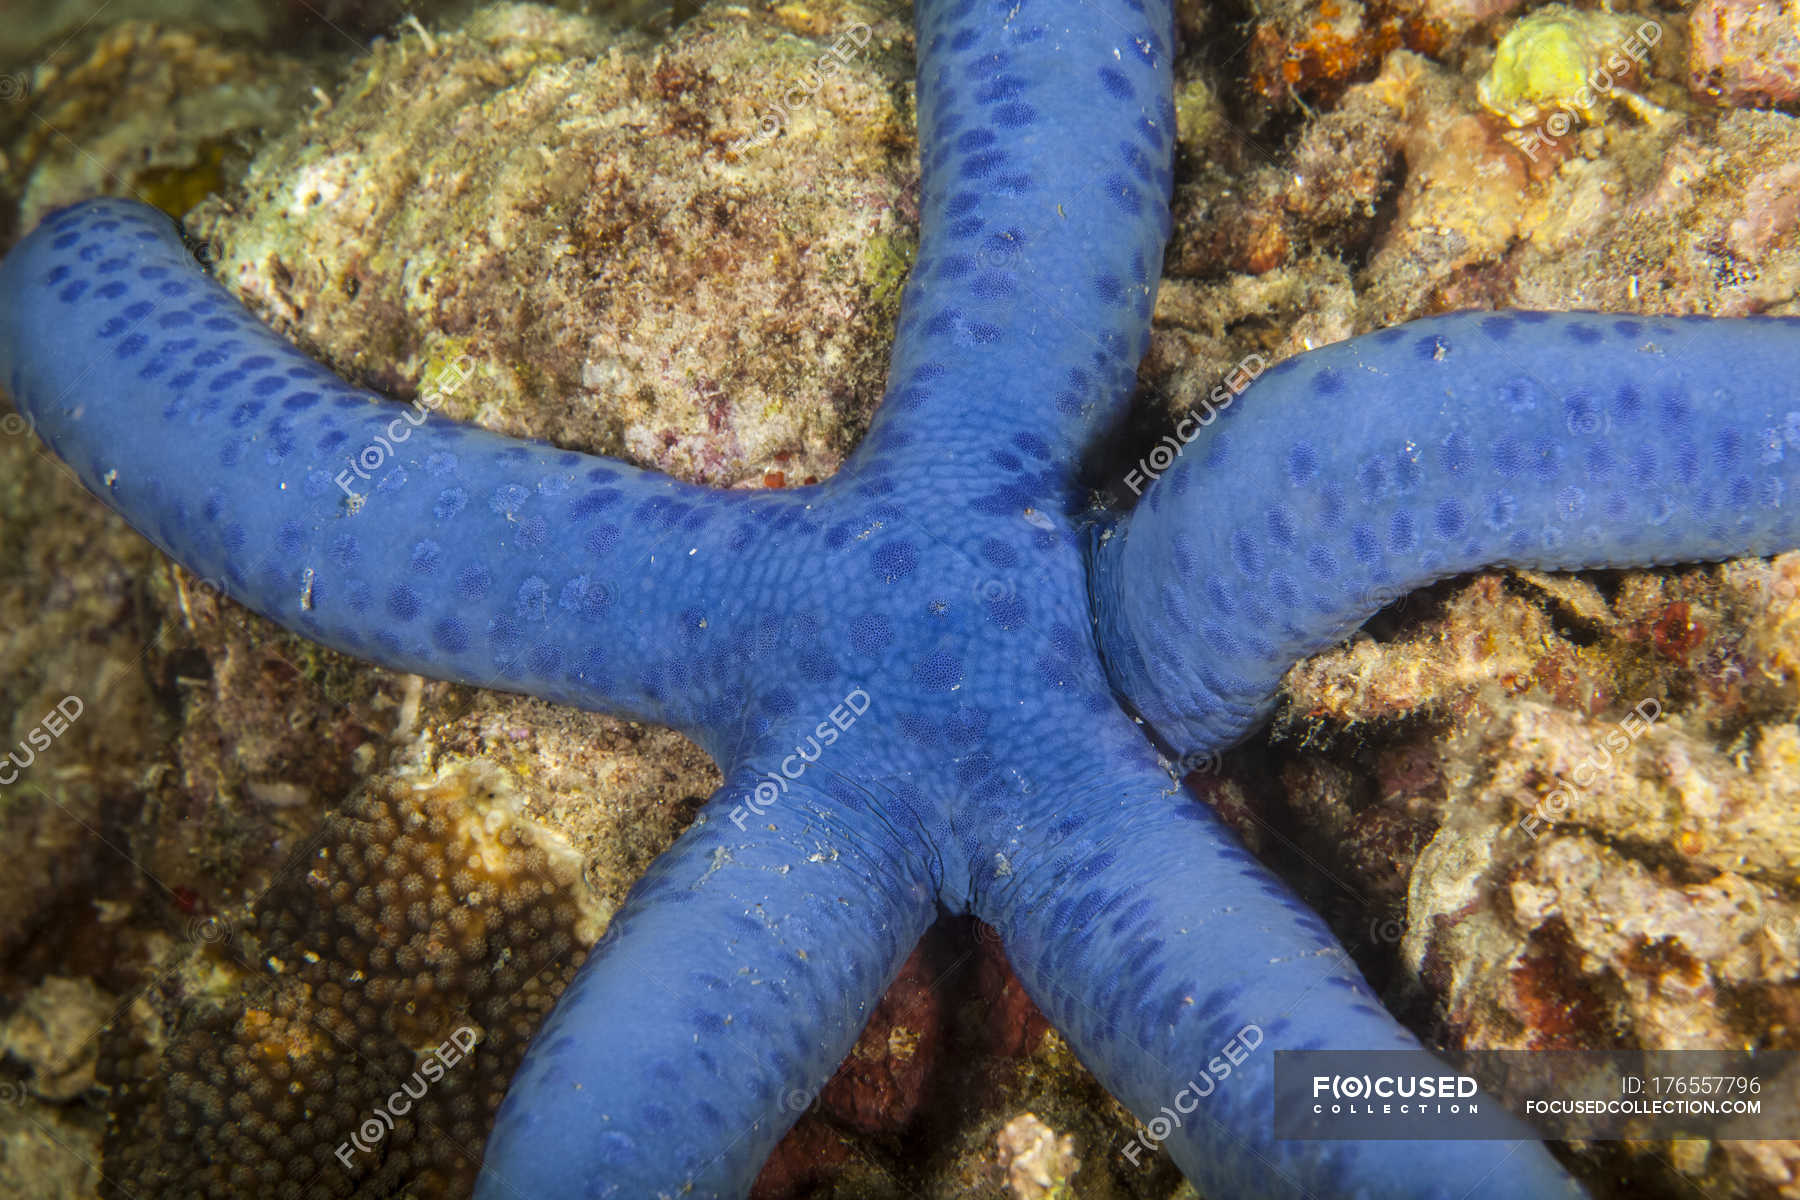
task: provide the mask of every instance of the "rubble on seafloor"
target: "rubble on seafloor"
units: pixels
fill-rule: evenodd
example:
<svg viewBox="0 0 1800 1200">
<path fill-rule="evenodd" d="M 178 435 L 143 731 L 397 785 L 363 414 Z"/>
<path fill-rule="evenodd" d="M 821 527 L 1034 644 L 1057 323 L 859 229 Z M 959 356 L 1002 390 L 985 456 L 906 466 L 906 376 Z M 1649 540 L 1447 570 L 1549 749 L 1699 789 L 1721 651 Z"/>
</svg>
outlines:
<svg viewBox="0 0 1800 1200">
<path fill-rule="evenodd" d="M 390 30 L 366 52 L 289 54 L 251 4 L 225 34 L 188 28 L 137 5 L 51 47 L 0 81 L 0 240 L 79 195 L 132 190 L 189 217 L 213 268 L 258 313 L 350 377 L 406 398 L 450 370 L 480 383 L 446 393 L 449 414 L 727 486 L 795 484 L 833 471 L 873 411 L 916 228 L 910 24 L 898 4 L 687 5 L 668 37 L 555 9 L 506 4 Z M 320 1039 L 368 1037 L 335 976 L 381 947 L 350 923 L 316 946 L 298 907 L 325 829 L 348 845 L 406 803 L 438 811 L 437 849 L 480 810 L 559 861 L 544 911 L 588 913 L 583 942 L 718 781 L 703 754 L 671 732 L 363 667 L 249 616 L 155 554 L 34 446 L 1 423 L 0 695 L 18 733 L 72 695 L 83 712 L 22 787 L 0 798 L 16 866 L 0 879 L 5 1044 L 0 1084 L 0 1191 L 92 1198 L 106 1170 L 200 1170 L 177 1144 L 234 1135 L 210 1124 L 215 1109 L 282 1103 L 268 1081 L 343 1089 L 341 1126 L 415 1038 L 378 1012 L 385 1048 L 338 1060 Z M 1389 1000 L 1423 1034 L 1466 1046 L 1649 1044 L 1677 1029 L 1719 1044 L 1793 1045 L 1800 932 L 1795 831 L 1795 557 L 1765 563 L 1558 578 L 1499 572 L 1445 583 L 1393 606 L 1353 643 L 1295 668 L 1275 728 L 1194 784 L 1334 922 Z M 1641 64 L 1602 87 L 1578 70 L 1607 13 L 1501 0 L 1285 0 L 1250 12 L 1182 0 L 1176 224 L 1144 378 L 1147 426 L 1200 401 L 1252 353 L 1275 359 L 1386 324 L 1462 306 L 1598 307 L 1631 312 L 1800 312 L 1791 2 L 1615 10 L 1661 30 Z M 841 1072 L 801 1113 L 758 1184 L 757 1197 L 1192 1196 L 1164 1158 L 1125 1159 L 1133 1127 L 1026 999 L 990 932 L 966 922 L 934 931 L 904 968 Z M 329 1177 L 346 1194 L 460 1194 L 493 1101 L 540 1005 L 481 1022 L 492 1057 L 444 1100 L 449 1138 L 412 1137 L 390 1172 Z M 1574 1161 L 1610 1187 L 1800 1192 L 1800 1152 L 1785 1142 L 1576 1147 Z M 1548 803 L 1645 699 L 1658 714 L 1588 785 Z M 835 46 L 843 68 L 801 96 L 792 81 Z M 258 1143 L 263 1167 L 323 1147 L 323 1125 L 308 1145 Z M 530 943 L 502 911 L 483 949 Z"/>
<path fill-rule="evenodd" d="M 848 3 L 797 26 L 724 6 L 701 14 L 660 42 L 550 9 L 503 5 L 484 10 L 460 30 L 378 46 L 352 84 L 260 152 L 237 190 L 200 208 L 190 225 L 217 253 L 216 270 L 264 317 L 365 384 L 402 393 L 455 371 L 468 385 L 443 389 L 445 414 L 592 452 L 615 453 L 695 481 L 728 487 L 778 472 L 795 484 L 831 473 L 850 449 L 878 399 L 900 289 L 917 235 L 905 115 L 895 104 L 911 45 L 905 21 Z M 835 47 L 848 62 L 811 91 L 786 86 Z"/>
<path fill-rule="evenodd" d="M 1273 738 L 1257 754 L 1276 766 L 1278 785 L 1213 779 L 1224 812 L 1273 855 L 1310 857 L 1322 869 L 1301 889 L 1328 914 L 1394 1003 L 1451 1046 L 1498 1049 L 1579 1049 L 1637 1045 L 1691 1050 L 1800 1047 L 1800 823 L 1794 804 L 1800 785 L 1800 554 L 1671 572 L 1614 572 L 1568 577 L 1491 573 L 1441 584 L 1384 615 L 1372 635 L 1316 657 L 1290 672 Z M 1596 1143 L 1592 1161 L 1646 1187 L 1677 1189 L 1677 1178 L 1719 1194 L 1787 1194 L 1800 1153 L 1790 1142 Z"/>
</svg>

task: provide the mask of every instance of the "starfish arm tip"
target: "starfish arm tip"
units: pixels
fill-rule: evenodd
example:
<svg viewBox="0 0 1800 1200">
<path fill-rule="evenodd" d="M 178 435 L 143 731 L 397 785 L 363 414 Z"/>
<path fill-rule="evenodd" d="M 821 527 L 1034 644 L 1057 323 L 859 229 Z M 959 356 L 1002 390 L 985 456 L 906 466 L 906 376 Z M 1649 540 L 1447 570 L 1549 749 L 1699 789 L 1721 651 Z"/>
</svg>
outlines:
<svg viewBox="0 0 1800 1200">
<path fill-rule="evenodd" d="M 697 488 L 620 463 L 445 421 L 428 405 L 398 406 L 350 386 L 264 327 L 194 262 L 168 218 L 131 200 L 101 199 L 64 208 L 13 249 L 0 268 L 0 374 L 21 412 L 89 490 L 205 582 L 277 622 L 336 649 L 406 671 L 509 690 L 692 729 L 737 692 L 728 607 L 733 566 L 757 543 L 778 499 Z"/>
<path fill-rule="evenodd" d="M 1239 403 L 1208 420 L 1091 563 L 1104 654 L 1121 692 L 1178 753 L 1230 744 L 1266 717 L 1281 676 L 1294 661 L 1338 641 L 1385 604 L 1439 578 L 1491 565 L 1560 569 L 1642 566 L 1773 553 L 1800 545 L 1800 407 L 1790 383 L 1800 372 L 1800 318 L 1696 319 L 1617 317 L 1591 313 L 1465 313 L 1408 323 L 1289 359 L 1264 375 Z"/>
</svg>

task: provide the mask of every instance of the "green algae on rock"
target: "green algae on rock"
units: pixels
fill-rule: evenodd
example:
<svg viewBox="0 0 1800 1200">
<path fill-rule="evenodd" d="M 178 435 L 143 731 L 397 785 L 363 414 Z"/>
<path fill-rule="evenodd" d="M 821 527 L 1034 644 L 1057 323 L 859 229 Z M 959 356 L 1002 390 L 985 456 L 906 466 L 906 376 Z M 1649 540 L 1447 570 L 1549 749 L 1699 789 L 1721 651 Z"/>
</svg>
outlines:
<svg viewBox="0 0 1800 1200">
<path fill-rule="evenodd" d="M 1612 98 L 1625 96 L 1624 88 L 1643 73 L 1652 48 L 1662 40 L 1664 30 L 1658 21 L 1603 11 L 1582 11 L 1552 2 L 1517 22 L 1501 40 L 1496 50 L 1493 65 L 1477 84 L 1477 96 L 1483 106 L 1517 128 L 1551 119 L 1556 110 L 1592 123 L 1602 118 Z M 1561 136 L 1567 129 L 1552 129 L 1552 136 Z"/>
</svg>

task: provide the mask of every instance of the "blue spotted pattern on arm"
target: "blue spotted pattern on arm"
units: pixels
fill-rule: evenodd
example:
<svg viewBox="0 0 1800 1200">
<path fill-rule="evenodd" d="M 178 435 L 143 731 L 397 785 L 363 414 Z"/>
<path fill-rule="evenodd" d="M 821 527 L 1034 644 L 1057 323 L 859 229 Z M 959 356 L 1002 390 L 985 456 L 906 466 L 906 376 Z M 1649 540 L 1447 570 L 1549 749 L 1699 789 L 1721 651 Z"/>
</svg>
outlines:
<svg viewBox="0 0 1800 1200">
<path fill-rule="evenodd" d="M 0 269 L 0 291 L 35 301 L 8 306 L 0 370 L 16 403 L 92 492 L 124 513 L 147 538 L 240 602 L 329 646 L 398 669 L 532 694 L 696 730 L 709 700 L 741 692 L 754 641 L 718 597 L 729 593 L 732 565 L 750 555 L 782 513 L 804 507 L 804 494 L 715 493 L 615 461 L 509 438 L 394 405 L 348 385 L 270 332 L 196 267 L 169 220 L 130 201 L 102 200 L 62 211 L 22 243 Z"/>
<path fill-rule="evenodd" d="M 1172 19 L 1168 3 L 1105 2 L 1004 4 L 965 0 L 918 5 L 922 240 L 905 299 L 886 397 L 864 449 L 919 471 L 988 473 L 988 453 L 1019 450 L 1052 463 L 1065 478 L 1078 452 L 1125 413 L 1148 337 L 1148 321 L 1170 225 L 1169 197 L 1175 129 L 1171 92 Z"/>
<path fill-rule="evenodd" d="M 685 1196 L 742 1196 L 772 1148 L 854 1044 L 876 1001 L 935 915 L 932 890 L 907 847 L 889 838 L 846 841 L 841 833 L 857 800 L 853 789 L 802 780 L 752 823 L 732 811 L 747 788 L 726 788 L 673 849 L 657 860 L 534 1040 L 532 1052 L 514 1078 L 491 1142 L 483 1196 L 659 1195 L 679 1184 Z M 870 922 L 864 903 L 846 903 L 847 896 L 878 899 L 888 919 Z"/>
<path fill-rule="evenodd" d="M 1285 665 L 1340 640 L 1387 602 L 1437 579 L 1494 563 L 1558 570 L 1709 560 L 1783 550 L 1800 540 L 1800 318 L 1625 318 L 1598 313 L 1461 314 L 1413 322 L 1289 359 L 1269 372 L 1194 441 L 1096 550 L 1094 568 L 1103 614 L 1102 649 L 1118 689 L 1176 753 L 1217 749 L 1241 739 L 1267 715 Z"/>
</svg>

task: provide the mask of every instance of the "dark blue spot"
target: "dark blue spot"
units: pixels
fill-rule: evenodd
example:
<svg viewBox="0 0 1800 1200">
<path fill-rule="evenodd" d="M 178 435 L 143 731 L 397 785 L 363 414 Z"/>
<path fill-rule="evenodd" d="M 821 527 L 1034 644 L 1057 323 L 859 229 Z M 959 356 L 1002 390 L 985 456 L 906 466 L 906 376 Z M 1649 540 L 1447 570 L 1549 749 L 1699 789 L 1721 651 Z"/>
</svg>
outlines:
<svg viewBox="0 0 1800 1200">
<path fill-rule="evenodd" d="M 620 537 L 620 531 L 616 525 L 609 523 L 602 523 L 592 528 L 584 535 L 583 544 L 588 553 L 598 556 L 606 555 L 616 547 Z"/>
<path fill-rule="evenodd" d="M 1317 453 L 1309 443 L 1301 442 L 1293 445 L 1289 451 L 1286 461 L 1286 468 L 1289 481 L 1296 486 L 1301 486 L 1311 481 L 1317 475 L 1319 464 Z"/>
<path fill-rule="evenodd" d="M 871 559 L 871 567 L 882 582 L 892 584 L 908 576 L 917 567 L 918 557 L 915 547 L 908 541 L 896 540 L 885 543 L 876 549 Z"/>
<path fill-rule="evenodd" d="M 482 599 L 487 595 L 492 583 L 492 577 L 487 569 L 477 566 L 469 566 L 459 571 L 455 583 L 456 592 L 459 598 L 469 604 Z"/>
<path fill-rule="evenodd" d="M 1389 521 L 1388 546 L 1390 552 L 1398 554 L 1408 553 L 1417 547 L 1416 532 L 1411 514 L 1404 511 L 1399 511 L 1392 514 Z"/>
<path fill-rule="evenodd" d="M 962 660 L 950 651 L 940 650 L 929 654 L 915 664 L 912 674 L 915 682 L 923 690 L 929 693 L 940 693 L 952 691 L 962 682 L 964 670 Z"/>
<path fill-rule="evenodd" d="M 1610 411 L 1615 418 L 1622 422 L 1633 421 L 1641 415 L 1643 410 L 1642 396 L 1636 387 L 1628 382 L 1619 389 L 1610 404 Z"/>
<path fill-rule="evenodd" d="M 387 612 L 401 622 L 409 621 L 418 615 L 421 607 L 421 599 L 418 593 L 409 586 L 402 584 L 392 589 L 387 599 Z"/>
<path fill-rule="evenodd" d="M 448 488 L 441 492 L 434 504 L 433 510 L 435 518 L 440 521 L 448 520 L 461 512 L 467 503 L 467 495 L 463 488 Z"/>
<path fill-rule="evenodd" d="M 1100 68 L 1098 75 L 1104 89 L 1116 99 L 1130 101 L 1134 96 L 1134 90 L 1126 75 L 1109 66 Z"/>
<path fill-rule="evenodd" d="M 894 640 L 890 623 L 886 617 L 877 613 L 868 613 L 857 617 L 852 624 L 850 634 L 852 649 L 860 655 L 873 656 L 885 649 Z"/>
<path fill-rule="evenodd" d="M 985 600 L 988 620 L 1001 629 L 1009 631 L 1021 627 L 1025 622 L 1025 604 L 1021 598 L 1010 592 L 989 597 Z"/>
<path fill-rule="evenodd" d="M 1445 540 L 1460 538 L 1468 529 L 1468 512 L 1460 501 L 1453 499 L 1446 499 L 1439 502 L 1434 511 L 1434 528 L 1438 537 Z"/>
</svg>

